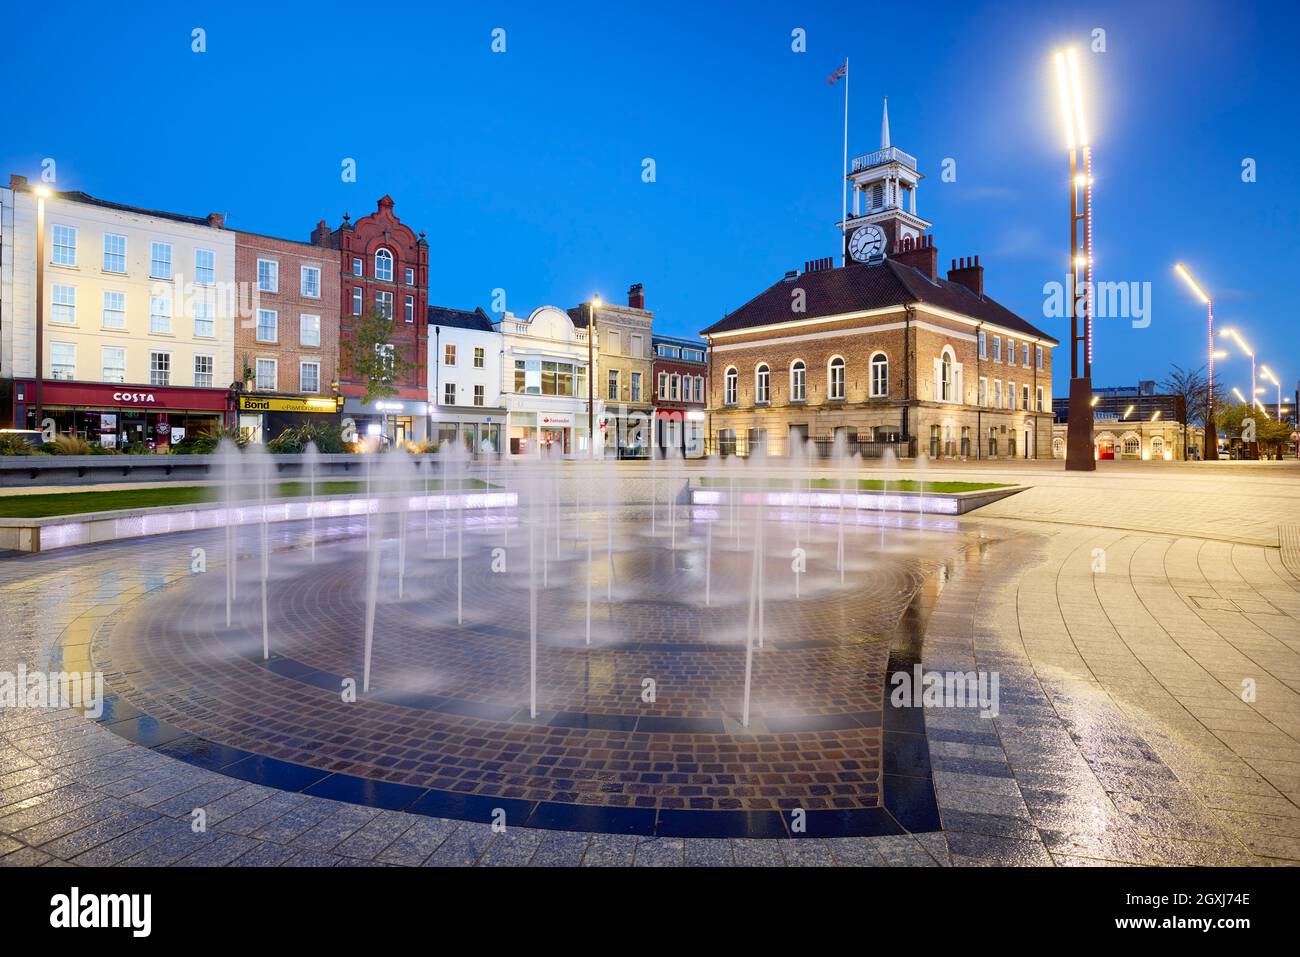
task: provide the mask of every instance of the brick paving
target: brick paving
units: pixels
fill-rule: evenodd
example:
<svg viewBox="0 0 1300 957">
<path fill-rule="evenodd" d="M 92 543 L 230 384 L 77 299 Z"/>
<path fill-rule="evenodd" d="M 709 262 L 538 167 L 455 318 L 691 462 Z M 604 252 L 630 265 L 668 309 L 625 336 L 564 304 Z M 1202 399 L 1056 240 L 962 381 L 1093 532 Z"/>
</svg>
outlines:
<svg viewBox="0 0 1300 957">
<path fill-rule="evenodd" d="M 925 727 L 943 831 L 883 837 L 784 840 L 663 838 L 510 828 L 500 835 L 486 825 L 366 807 L 249 784 L 127 741 L 77 712 L 27 709 L 0 710 L 0 865 L 29 866 L 55 863 L 274 866 L 282 864 L 712 866 L 1058 864 L 1288 864 L 1300 861 L 1300 581 L 1280 555 L 1278 526 L 1300 521 L 1300 493 L 1280 491 L 1271 477 L 1220 470 L 1193 473 L 1198 495 L 1171 512 L 1156 489 L 1148 513 L 1126 503 L 1123 528 L 1102 527 L 1093 501 L 1063 486 L 1017 516 L 1011 499 L 960 520 L 961 537 L 987 540 L 976 561 L 950 561 L 928 581 L 938 595 L 919 650 L 927 669 L 996 669 L 1001 681 L 1000 714 L 991 720 L 970 709 L 926 709 Z M 170 600 L 189 588 L 190 548 L 208 546 L 213 567 L 220 566 L 211 536 L 181 536 L 0 561 L 0 609 L 8 623 L 0 650 L 8 667 L 48 668 L 52 655 L 69 667 L 128 621 L 122 609 Z M 1248 534 L 1216 534 L 1225 499 L 1249 512 Z M 320 662 L 338 666 L 342 651 L 323 639 Z M 1184 471 L 1159 477 L 1176 501 Z M 573 693 L 557 667 L 547 693 Z M 205 834 L 190 828 L 196 806 L 209 812 Z M 197 689 L 183 709 L 213 709 Z M 1213 481 L 1222 481 L 1222 496 L 1199 494 Z M 168 692 L 134 675 L 151 696 Z M 669 694 L 664 709 L 689 707 Z"/>
<path fill-rule="evenodd" d="M 721 732 L 739 724 L 744 674 L 744 606 L 735 585 L 748 577 L 749 556 L 719 549 L 712 566 L 713 603 L 709 608 L 673 597 L 672 590 L 700 586 L 702 556 L 652 547 L 620 552 L 612 562 L 622 599 L 597 605 L 599 639 L 591 649 L 579 642 L 585 609 L 571 590 L 557 587 L 565 562 L 573 578 L 573 553 L 562 547 L 539 611 L 547 632 L 539 660 L 539 707 L 561 726 L 540 725 L 521 710 L 527 699 L 527 592 L 491 573 L 488 545 L 469 543 L 464 605 L 479 624 L 429 621 L 430 609 L 454 607 L 454 582 L 445 562 L 420 557 L 439 546 L 413 539 L 407 601 L 397 602 L 395 585 L 388 581 L 376 621 L 375 698 L 346 704 L 334 689 L 362 672 L 364 554 L 354 547 L 319 564 L 306 564 L 302 555 L 278 555 L 271 629 L 277 656 L 324 670 L 329 685 L 306 686 L 238 653 L 260 647 L 260 622 L 249 618 L 259 583 L 246 577 L 239 584 L 241 623 L 225 630 L 223 578 L 179 577 L 70 638 L 92 648 L 93 667 L 106 673 L 109 690 L 145 713 L 214 743 L 320 769 L 404 785 L 523 800 L 656 808 L 771 810 L 779 807 L 848 808 L 880 806 L 882 694 L 891 636 L 911 596 L 939 562 L 915 556 L 916 534 L 908 532 L 908 548 L 841 590 L 824 571 L 803 586 L 823 592 L 796 602 L 787 597 L 765 604 L 767 648 L 756 660 L 752 728 L 787 732 L 730 738 Z M 813 563 L 834 561 L 830 547 L 803 540 Z M 838 717 L 837 727 L 791 731 L 802 720 Z M 422 685 L 439 699 L 422 707 L 404 694 Z M 933 536 L 926 545 L 939 556 L 954 548 L 949 536 Z M 477 704 L 502 713 L 493 718 L 454 713 Z M 646 675 L 656 680 L 656 699 L 648 703 L 640 696 Z M 517 544 L 509 556 L 512 565 L 526 565 L 526 550 Z M 604 595 L 606 564 L 601 555 L 595 593 Z M 781 555 L 769 560 L 769 574 L 787 566 Z M 712 726 L 690 734 L 693 719 Z M 636 532 L 619 528 L 620 541 Z"/>
</svg>

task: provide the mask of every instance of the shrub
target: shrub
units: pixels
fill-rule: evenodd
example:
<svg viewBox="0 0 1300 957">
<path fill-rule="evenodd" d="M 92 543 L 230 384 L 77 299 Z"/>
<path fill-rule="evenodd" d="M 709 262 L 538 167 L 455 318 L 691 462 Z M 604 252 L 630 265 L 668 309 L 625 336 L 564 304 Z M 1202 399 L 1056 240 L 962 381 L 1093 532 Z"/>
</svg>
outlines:
<svg viewBox="0 0 1300 957">
<path fill-rule="evenodd" d="M 40 450 L 32 445 L 27 439 L 20 435 L 6 434 L 0 434 L 0 456 L 30 455 L 35 454 Z"/>
<path fill-rule="evenodd" d="M 85 440 L 78 436 L 60 434 L 55 437 L 53 442 L 45 443 L 42 447 L 47 453 L 55 455 L 87 455 L 92 454 L 92 446 Z"/>
<path fill-rule="evenodd" d="M 241 449 L 246 446 L 247 440 L 241 429 L 219 427 L 218 428 L 186 436 L 182 441 L 171 446 L 171 453 L 176 454 L 213 454 L 222 440 L 229 440 Z"/>
<path fill-rule="evenodd" d="M 274 454 L 300 454 L 306 451 L 309 444 L 314 443 L 321 454 L 333 454 L 347 452 L 349 449 L 343 438 L 342 428 L 335 424 L 319 424 L 308 422 L 296 427 L 287 428 L 278 436 L 267 443 L 267 450 Z"/>
</svg>

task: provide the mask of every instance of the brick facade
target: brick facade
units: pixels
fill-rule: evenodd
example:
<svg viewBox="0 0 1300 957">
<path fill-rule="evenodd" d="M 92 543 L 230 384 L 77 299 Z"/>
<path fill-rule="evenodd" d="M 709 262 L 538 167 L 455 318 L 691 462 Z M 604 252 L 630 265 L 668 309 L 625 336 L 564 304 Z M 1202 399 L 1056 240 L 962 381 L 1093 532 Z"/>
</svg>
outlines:
<svg viewBox="0 0 1300 957">
<path fill-rule="evenodd" d="M 377 203 L 377 211 L 350 223 L 347 217 L 341 226 L 328 235 L 330 243 L 338 252 L 341 349 L 346 347 L 354 314 L 354 290 L 360 290 L 360 306 L 362 313 L 374 310 L 379 294 L 391 294 L 393 326 L 391 342 L 408 364 L 407 374 L 396 384 L 399 400 L 427 401 L 428 363 L 428 246 L 423 233 L 418 235 L 395 216 L 393 198 L 384 195 Z M 348 374 L 345 361 L 340 361 L 341 392 L 347 397 L 360 397 L 364 391 L 364 384 L 353 380 Z M 393 256 L 392 279 L 384 279 L 376 274 L 377 255 L 382 248 Z M 313 235 L 313 241 L 318 243 L 325 230 L 323 223 Z M 360 274 L 354 267 L 354 260 L 360 260 Z"/>
<path fill-rule="evenodd" d="M 941 457 L 1002 458 L 1014 456 L 1026 457 L 1026 430 L 1031 457 L 1051 457 L 1051 343 L 997 329 L 1004 342 L 1004 363 L 979 358 L 978 331 L 992 335 L 993 326 L 951 318 L 924 309 L 899 307 L 864 318 L 818 321 L 771 330 L 757 329 L 711 339 L 708 401 L 710 448 L 718 449 L 721 430 L 734 430 L 737 452 L 747 452 L 749 430 L 765 429 L 769 452 L 783 455 L 791 426 L 803 426 L 809 439 L 831 439 L 839 428 L 866 440 L 878 433 L 895 433 L 916 439 L 916 451 Z M 960 373 L 960 401 L 943 401 L 936 393 L 935 363 L 947 351 Z M 996 408 L 986 391 L 986 405 L 978 405 L 980 376 L 1001 381 L 1004 399 L 1008 381 L 1017 383 L 1017 409 Z M 1018 343 L 1030 341 L 1030 366 L 1005 364 L 1005 343 L 1008 335 Z M 887 393 L 871 395 L 871 360 L 880 354 L 887 359 Z M 844 398 L 830 398 L 831 361 L 844 359 Z M 796 360 L 804 363 L 806 380 L 804 401 L 791 400 L 792 368 Z M 771 372 L 769 402 L 755 403 L 758 365 L 766 364 Z M 738 373 L 735 404 L 725 402 L 726 372 L 731 367 Z M 1022 409 L 1021 386 L 1030 386 L 1031 410 Z M 1037 369 L 1035 347 L 1043 347 L 1043 368 Z M 1038 387 L 1042 387 L 1043 407 L 1037 410 Z M 990 428 L 997 443 L 990 456 Z"/>
<path fill-rule="evenodd" d="M 244 232 L 236 232 L 236 281 L 248 290 L 257 290 L 251 314 L 239 316 L 234 337 L 236 378 L 241 376 L 245 362 L 256 373 L 258 359 L 274 359 L 277 364 L 277 381 L 273 391 L 289 394 L 317 394 L 328 397 L 338 374 L 339 334 L 339 282 L 337 254 L 332 248 Z M 277 263 L 278 291 L 258 290 L 258 260 L 267 260 Z M 275 341 L 263 341 L 258 338 L 258 309 L 274 310 L 277 316 Z M 303 386 L 301 370 L 303 361 L 319 364 L 318 384 L 314 391 Z M 319 321 L 319 344 L 304 342 L 304 316 L 316 316 Z M 302 267 L 314 267 L 319 274 L 317 295 L 312 296 L 304 288 Z"/>
</svg>

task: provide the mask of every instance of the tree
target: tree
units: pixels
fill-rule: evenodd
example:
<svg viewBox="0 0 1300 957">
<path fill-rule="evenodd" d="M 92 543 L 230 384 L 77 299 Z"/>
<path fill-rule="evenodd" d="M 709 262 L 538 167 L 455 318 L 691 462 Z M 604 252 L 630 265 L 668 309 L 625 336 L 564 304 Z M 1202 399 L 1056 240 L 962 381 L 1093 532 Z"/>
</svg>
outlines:
<svg viewBox="0 0 1300 957">
<path fill-rule="evenodd" d="M 1184 409 L 1183 419 L 1184 459 L 1190 458 L 1189 437 L 1189 429 L 1192 424 L 1203 424 L 1209 432 L 1214 428 L 1207 424 L 1207 409 L 1209 397 L 1209 389 L 1204 367 L 1197 369 L 1185 369 L 1175 364 L 1166 378 L 1160 383 L 1160 387 L 1165 393 L 1181 397 L 1183 401 Z"/>
<path fill-rule="evenodd" d="M 362 399 L 367 404 L 397 395 L 396 383 L 408 376 L 413 364 L 403 356 L 391 342 L 393 320 L 381 312 L 370 310 L 352 320 L 349 336 L 344 338 L 342 353 L 343 366 L 349 377 L 362 383 L 364 388 Z"/>
<path fill-rule="evenodd" d="M 1222 410 L 1219 422 L 1229 434 L 1234 436 L 1245 445 L 1245 441 L 1242 437 L 1243 419 L 1253 418 L 1255 425 L 1254 441 L 1261 447 L 1272 447 L 1280 458 L 1282 448 L 1289 440 L 1291 428 L 1288 424 L 1278 419 L 1270 417 L 1258 409 L 1250 410 L 1245 403 L 1238 402 Z"/>
<path fill-rule="evenodd" d="M 1257 439 L 1260 444 L 1272 447 L 1278 459 L 1282 458 L 1284 446 L 1289 442 L 1292 427 L 1284 421 L 1277 418 L 1264 416 L 1262 412 L 1256 416 L 1257 428 Z"/>
</svg>

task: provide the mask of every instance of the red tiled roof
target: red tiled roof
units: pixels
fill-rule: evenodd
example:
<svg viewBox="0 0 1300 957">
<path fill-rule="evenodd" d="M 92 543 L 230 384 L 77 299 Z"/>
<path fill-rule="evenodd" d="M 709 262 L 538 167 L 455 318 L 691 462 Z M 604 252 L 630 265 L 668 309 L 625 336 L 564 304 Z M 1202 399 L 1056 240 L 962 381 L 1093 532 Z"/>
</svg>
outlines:
<svg viewBox="0 0 1300 957">
<path fill-rule="evenodd" d="M 703 335 L 765 326 L 795 320 L 826 317 L 919 302 L 957 313 L 1055 344 L 1059 342 L 987 296 L 980 297 L 963 285 L 942 279 L 932 282 L 916 268 L 886 260 L 877 265 L 856 265 L 810 272 L 779 281 L 739 308 L 702 331 Z M 803 289 L 805 312 L 792 312 L 792 289 Z"/>
</svg>

